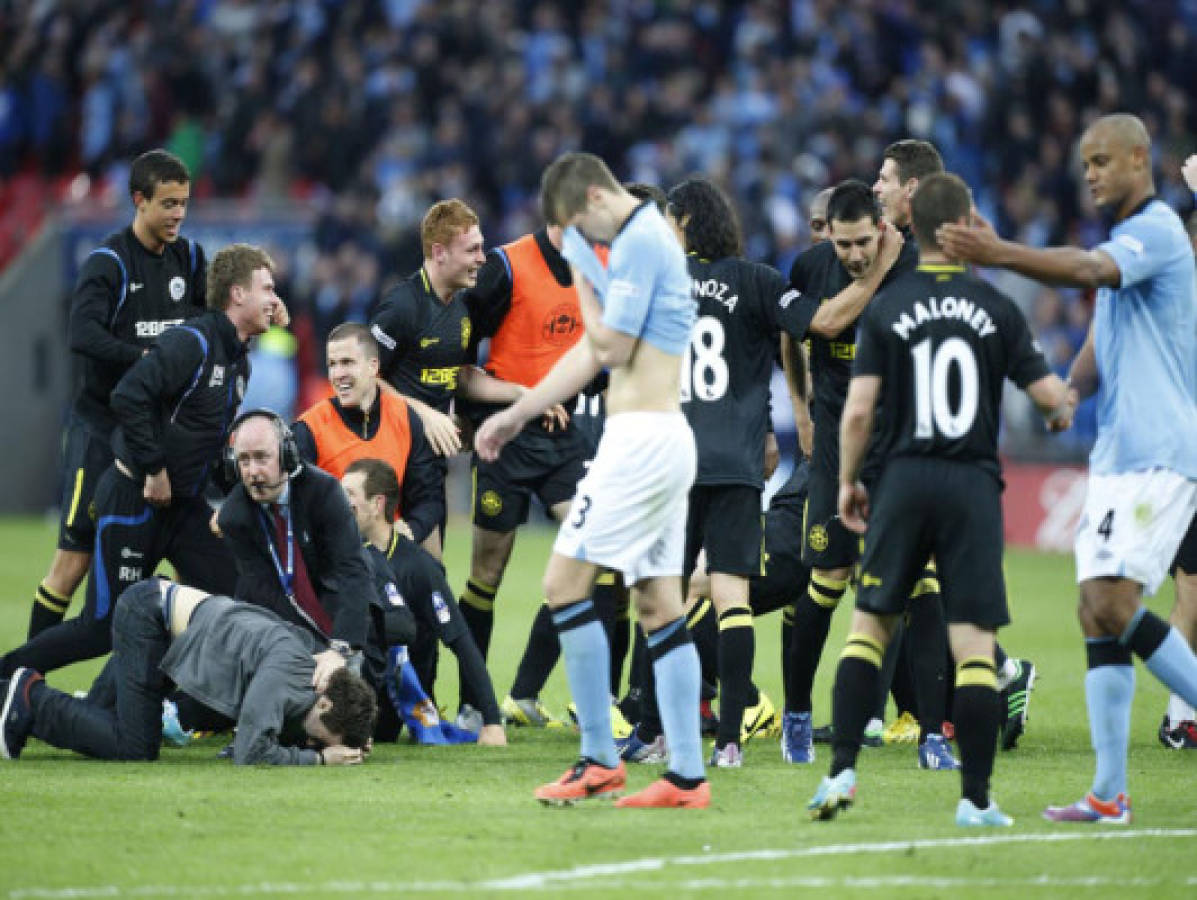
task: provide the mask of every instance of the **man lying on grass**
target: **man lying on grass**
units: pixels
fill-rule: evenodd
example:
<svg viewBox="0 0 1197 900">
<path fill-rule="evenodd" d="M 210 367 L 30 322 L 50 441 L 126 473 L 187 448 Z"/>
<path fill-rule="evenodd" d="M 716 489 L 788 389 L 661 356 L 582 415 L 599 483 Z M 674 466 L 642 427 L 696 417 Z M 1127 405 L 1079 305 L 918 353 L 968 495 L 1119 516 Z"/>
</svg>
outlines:
<svg viewBox="0 0 1197 900">
<path fill-rule="evenodd" d="M 154 761 L 160 751 L 162 700 L 175 686 L 238 724 L 232 755 L 235 764 L 346 765 L 361 763 L 369 751 L 376 710 L 375 694 L 361 678 L 341 667 L 317 678 L 312 643 L 302 630 L 284 622 L 270 611 L 152 577 L 129 587 L 119 598 L 114 616 L 114 647 L 108 675 L 115 680 L 116 706 L 109 709 L 50 688 L 36 671 L 19 668 L 8 682 L 0 681 L 0 752 L 6 759 L 18 758 L 30 734 L 50 744 L 102 759 Z"/>
</svg>

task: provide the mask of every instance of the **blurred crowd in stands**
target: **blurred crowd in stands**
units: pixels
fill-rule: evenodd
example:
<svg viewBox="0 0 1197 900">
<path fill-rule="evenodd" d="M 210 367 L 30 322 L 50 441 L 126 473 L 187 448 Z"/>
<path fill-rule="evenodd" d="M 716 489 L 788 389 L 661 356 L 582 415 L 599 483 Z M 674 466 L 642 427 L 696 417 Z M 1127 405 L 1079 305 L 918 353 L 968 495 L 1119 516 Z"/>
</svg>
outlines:
<svg viewBox="0 0 1197 900">
<path fill-rule="evenodd" d="M 195 178 L 196 213 L 212 197 L 238 197 L 264 207 L 289 203 L 312 214 L 312 242 L 286 261 L 291 303 L 318 340 L 333 323 L 365 316 L 390 281 L 420 265 L 415 226 L 429 203 L 458 195 L 478 209 L 489 246 L 537 226 L 536 189 L 542 167 L 564 149 L 581 148 L 600 154 L 625 178 L 670 185 L 694 170 L 721 178 L 740 207 L 748 255 L 783 267 L 806 242 L 805 206 L 818 190 L 850 175 L 873 181 L 883 146 L 900 136 L 930 139 L 975 192 L 977 203 L 1003 234 L 1031 244 L 1097 242 L 1103 231 L 1077 175 L 1075 139 L 1092 116 L 1123 109 L 1141 114 L 1153 135 L 1159 195 L 1185 215 L 1193 205 L 1178 168 L 1195 144 L 1194 74 L 1197 70 L 1197 0 L 942 0 L 579 0 L 570 3 L 535 0 L 13 0 L 0 6 L 0 179 L 28 172 L 51 178 L 87 173 L 87 192 L 122 204 L 126 162 L 144 149 L 163 145 L 186 160 Z M 1087 327 L 1090 298 L 1010 279 L 1003 285 L 1027 311 L 1054 362 L 1062 365 L 1076 351 Z"/>
</svg>

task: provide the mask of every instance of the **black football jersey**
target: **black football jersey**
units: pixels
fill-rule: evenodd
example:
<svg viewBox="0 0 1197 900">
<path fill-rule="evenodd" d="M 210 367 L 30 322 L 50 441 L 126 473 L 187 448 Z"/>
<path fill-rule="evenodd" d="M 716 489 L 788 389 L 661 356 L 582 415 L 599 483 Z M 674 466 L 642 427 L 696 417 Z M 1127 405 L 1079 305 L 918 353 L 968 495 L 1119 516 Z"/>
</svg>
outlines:
<svg viewBox="0 0 1197 900">
<path fill-rule="evenodd" d="M 422 267 L 418 272 L 400 282 L 387 294 L 371 322 L 371 331 L 380 346 L 380 374 L 402 394 L 413 397 L 447 414 L 458 383 L 459 369 L 470 357 L 471 322 L 467 308 L 459 292 L 444 304 L 435 293 Z"/>
<path fill-rule="evenodd" d="M 791 289 L 782 275 L 771 267 L 733 257 L 711 261 L 689 255 L 688 264 L 698 314 L 682 361 L 681 405 L 694 432 L 698 451 L 698 470 L 695 484 L 743 484 L 763 486 L 763 449 L 769 421 L 769 381 L 782 329 L 800 339 L 806 326 L 798 316 L 797 293 Z"/>
<path fill-rule="evenodd" d="M 878 375 L 883 381 L 878 406 L 886 411 L 878 438 L 878 450 L 885 456 L 933 456 L 975 463 L 1000 478 L 997 447 L 1001 393 L 1006 376 L 1021 388 L 1050 373 L 1048 366 L 1018 306 L 991 285 L 966 272 L 962 266 L 924 266 L 893 281 L 875 296 L 862 319 L 854 375 Z"/>
<path fill-rule="evenodd" d="M 108 435 L 116 423 L 109 406 L 109 397 L 121 378 L 166 329 L 205 312 L 206 264 L 202 247 L 184 237 L 165 245 L 162 254 L 153 254 L 140 243 L 131 226 L 110 235 L 84 260 L 72 297 L 69 326 L 70 349 L 81 358 L 81 379 L 74 410 L 98 433 Z"/>
<path fill-rule="evenodd" d="M 858 320 L 830 339 L 811 333 L 805 334 L 809 344 L 810 365 L 813 382 L 813 414 L 821 421 L 839 424 L 855 357 Z M 790 275 L 790 286 L 802 295 L 796 302 L 805 333 L 822 303 L 833 298 L 852 283 L 852 277 L 840 262 L 830 241 L 826 241 L 812 247 L 798 256 L 793 264 Z M 882 283 L 882 288 L 898 276 L 915 268 L 918 258 L 917 248 L 913 241 L 908 240 Z"/>
</svg>

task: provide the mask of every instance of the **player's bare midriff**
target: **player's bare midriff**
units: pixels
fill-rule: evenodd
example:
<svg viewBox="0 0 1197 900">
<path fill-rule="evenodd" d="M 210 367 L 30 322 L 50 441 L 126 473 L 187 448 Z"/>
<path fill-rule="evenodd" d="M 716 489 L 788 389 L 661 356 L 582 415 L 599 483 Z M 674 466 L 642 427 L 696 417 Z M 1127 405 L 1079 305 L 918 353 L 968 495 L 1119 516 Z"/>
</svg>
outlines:
<svg viewBox="0 0 1197 900">
<path fill-rule="evenodd" d="M 611 370 L 606 403 L 608 416 L 635 411 L 664 412 L 676 412 L 680 410 L 679 395 L 680 357 L 666 353 L 654 346 L 639 340 L 627 364 Z"/>
</svg>

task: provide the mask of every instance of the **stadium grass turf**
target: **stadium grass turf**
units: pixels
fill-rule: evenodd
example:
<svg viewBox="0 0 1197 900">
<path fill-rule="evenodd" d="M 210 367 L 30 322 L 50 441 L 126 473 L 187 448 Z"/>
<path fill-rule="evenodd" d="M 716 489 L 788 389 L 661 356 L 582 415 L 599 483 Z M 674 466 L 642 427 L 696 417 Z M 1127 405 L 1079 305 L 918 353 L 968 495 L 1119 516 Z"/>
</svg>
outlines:
<svg viewBox="0 0 1197 900">
<path fill-rule="evenodd" d="M 238 769 L 214 758 L 224 739 L 209 738 L 184 749 L 166 749 L 155 765 L 90 762 L 32 741 L 19 762 L 0 762 L 0 897 L 190 896 L 351 896 L 419 893 L 633 895 L 783 894 L 808 886 L 842 897 L 921 896 L 1180 896 L 1196 884 L 1197 754 L 1165 752 L 1154 739 L 1166 694 L 1140 665 L 1130 761 L 1135 820 L 1130 830 L 1052 827 L 1038 817 L 1044 804 L 1077 799 L 1089 785 L 1092 768 L 1082 691 L 1083 655 L 1075 623 L 1071 563 L 1066 557 L 1013 551 L 1008 554 L 1008 578 L 1016 623 L 1002 635 L 1009 652 L 1033 659 L 1041 670 L 1027 733 L 1015 752 L 999 754 L 994 786 L 996 798 L 1017 820 L 1012 831 L 965 831 L 952 824 L 959 783 L 956 774 L 918 771 L 912 746 L 866 750 L 861 760 L 858 805 L 832 823 L 811 823 L 802 809 L 826 768 L 826 747 L 813 768 L 784 765 L 775 738 L 749 743 L 744 769 L 712 772 L 713 806 L 706 812 L 618 811 L 607 805 L 567 809 L 542 809 L 530 797 L 535 785 L 560 774 L 578 751 L 572 731 L 509 730 L 509 748 L 381 746 L 365 766 L 348 769 Z M 12 646 L 24 636 L 31 594 L 50 556 L 54 531 L 41 519 L 7 519 L 0 529 L 0 646 Z M 549 531 L 529 530 L 520 536 L 499 604 L 491 664 L 500 697 L 510 685 L 552 537 Z M 758 622 L 757 682 L 781 703 L 777 615 Z M 831 677 L 850 615 L 838 611 L 816 689 L 816 723 L 828 721 Z M 469 527 L 459 521 L 450 530 L 447 558 L 455 590 L 464 582 Z M 88 663 L 52 675 L 51 683 L 67 689 L 84 687 L 98 666 Z M 543 699 L 561 715 L 568 700 L 563 673 L 556 671 Z M 455 664 L 443 656 L 438 696 L 455 707 Z M 634 766 L 630 786 L 637 789 L 658 775 L 657 767 Z M 1172 599 L 1170 584 L 1151 605 L 1166 615 Z"/>
</svg>

